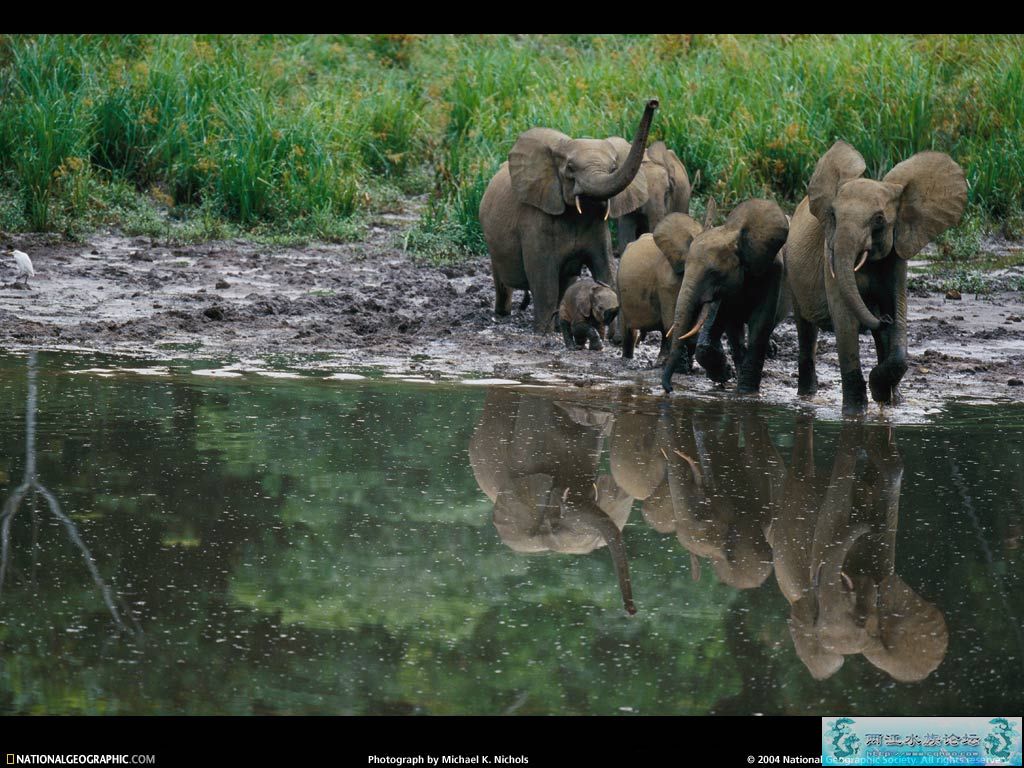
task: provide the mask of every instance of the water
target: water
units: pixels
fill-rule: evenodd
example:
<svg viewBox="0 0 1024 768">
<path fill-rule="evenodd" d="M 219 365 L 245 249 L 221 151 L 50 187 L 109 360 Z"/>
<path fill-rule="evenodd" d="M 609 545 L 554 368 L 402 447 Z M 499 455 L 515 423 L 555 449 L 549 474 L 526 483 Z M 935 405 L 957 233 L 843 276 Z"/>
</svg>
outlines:
<svg viewBox="0 0 1024 768">
<path fill-rule="evenodd" d="M 0 355 L 0 498 L 4 555 L 0 619 L 0 712 L 59 714 L 450 714 L 1003 714 L 1021 711 L 1024 655 L 1021 535 L 1024 528 L 1024 408 L 952 405 L 923 425 L 849 425 L 811 420 L 795 410 L 725 402 L 686 404 L 617 394 L 413 384 L 396 381 L 201 377 L 176 364 L 146 373 L 80 373 L 83 369 L 156 366 L 141 362 L 40 352 L 36 357 Z"/>
</svg>

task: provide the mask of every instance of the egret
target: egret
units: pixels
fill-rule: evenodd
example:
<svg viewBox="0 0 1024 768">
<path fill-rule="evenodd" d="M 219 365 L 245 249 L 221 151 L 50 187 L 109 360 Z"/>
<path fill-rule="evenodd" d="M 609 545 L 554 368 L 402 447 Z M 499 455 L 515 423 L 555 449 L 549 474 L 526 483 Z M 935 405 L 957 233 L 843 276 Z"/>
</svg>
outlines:
<svg viewBox="0 0 1024 768">
<path fill-rule="evenodd" d="M 15 259 L 17 270 L 17 278 L 15 285 L 23 279 L 25 287 L 28 288 L 28 277 L 35 277 L 35 274 L 31 259 L 27 254 L 19 250 L 14 250 L 7 252 Z"/>
</svg>

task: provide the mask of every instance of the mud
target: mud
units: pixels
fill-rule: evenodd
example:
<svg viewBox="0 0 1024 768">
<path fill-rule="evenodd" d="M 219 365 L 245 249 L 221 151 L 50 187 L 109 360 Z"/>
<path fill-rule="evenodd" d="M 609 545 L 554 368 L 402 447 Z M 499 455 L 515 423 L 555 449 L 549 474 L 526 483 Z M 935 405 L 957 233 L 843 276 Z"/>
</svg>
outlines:
<svg viewBox="0 0 1024 768">
<path fill-rule="evenodd" d="M 383 215 L 363 243 L 282 248 L 231 240 L 179 247 L 145 238 L 100 233 L 85 242 L 64 242 L 44 236 L 11 236 L 4 245 L 29 252 L 37 273 L 28 291 L 13 287 L 13 260 L 0 260 L 0 344 L 5 348 L 83 349 L 160 359 L 189 357 L 234 362 L 236 368 L 365 373 L 368 369 L 412 377 L 424 383 L 467 378 L 595 388 L 622 388 L 635 397 L 661 397 L 660 372 L 652 367 L 658 350 L 658 333 L 651 333 L 632 361 L 622 361 L 620 349 L 609 344 L 601 352 L 565 350 L 559 334 L 537 335 L 530 330 L 532 308 L 495 319 L 489 261 L 485 256 L 457 266 L 435 267 L 417 263 L 396 245 L 413 216 Z M 1024 372 L 1024 292 L 1002 290 L 950 300 L 943 291 L 917 287 L 909 296 L 909 368 L 902 387 L 906 403 L 897 408 L 871 408 L 868 417 L 911 421 L 938 409 L 949 398 L 971 398 L 982 402 L 1023 400 L 1024 388 L 1013 384 Z M 767 363 L 760 399 L 815 409 L 821 416 L 837 418 L 841 399 L 834 339 L 828 332 L 820 335 L 818 360 L 819 392 L 812 401 L 796 400 L 796 328 L 789 319 L 775 331 L 779 355 Z M 676 397 L 736 397 L 733 381 L 722 389 L 698 372 L 691 376 L 676 375 Z M 996 285 L 1021 284 L 1024 267 L 1001 270 Z M 862 336 L 862 359 L 867 370 L 874 355 L 870 336 Z"/>
</svg>

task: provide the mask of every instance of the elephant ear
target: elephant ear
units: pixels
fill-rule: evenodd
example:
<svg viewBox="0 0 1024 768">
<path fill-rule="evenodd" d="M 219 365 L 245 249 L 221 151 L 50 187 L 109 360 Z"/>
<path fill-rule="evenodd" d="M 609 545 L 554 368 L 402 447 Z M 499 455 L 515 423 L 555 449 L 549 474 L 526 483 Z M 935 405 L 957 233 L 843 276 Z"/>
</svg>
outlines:
<svg viewBox="0 0 1024 768">
<path fill-rule="evenodd" d="M 737 254 L 746 269 L 753 275 L 763 274 L 769 268 L 787 239 L 789 228 L 787 218 L 779 206 L 772 201 L 755 199 L 743 202 L 732 211 L 725 223 L 724 228 L 738 231 L 737 246 Z"/>
<path fill-rule="evenodd" d="M 947 229 L 960 221 L 967 199 L 967 185 L 963 169 L 945 153 L 926 151 L 917 154 L 895 166 L 883 180 L 903 187 L 894 229 L 894 248 L 904 260 L 913 257 L 930 241 Z"/>
<path fill-rule="evenodd" d="M 646 176 L 642 164 L 630 184 L 620 193 L 609 200 L 609 216 L 615 218 L 623 216 L 636 210 L 644 205 L 647 201 L 649 196 Z M 613 146 L 620 166 L 626 163 L 631 149 L 630 143 L 621 137 L 610 137 L 606 140 Z"/>
<path fill-rule="evenodd" d="M 704 230 L 711 228 L 717 215 L 717 202 L 713 197 L 709 197 L 706 206 L 705 215 L 702 226 Z"/>
<path fill-rule="evenodd" d="M 520 202 L 538 208 L 551 215 L 560 215 L 565 209 L 560 172 L 560 148 L 571 139 L 563 133 L 547 128 L 533 128 L 521 134 L 509 154 L 509 169 L 513 191 Z"/>
<path fill-rule="evenodd" d="M 673 150 L 669 149 L 663 141 L 658 141 L 649 146 L 646 153 L 652 161 L 664 168 L 668 175 L 670 196 L 672 197 L 672 210 L 676 212 L 688 213 L 690 197 L 690 181 L 684 165 Z"/>
<path fill-rule="evenodd" d="M 925 679 L 937 668 L 945 657 L 948 645 L 948 630 L 942 613 L 935 605 L 924 600 L 894 573 L 884 579 L 879 586 L 878 628 L 879 638 L 875 645 L 863 651 L 864 656 L 874 665 L 900 682 L 915 682 Z"/>
<path fill-rule="evenodd" d="M 552 475 L 537 473 L 514 479 L 508 486 L 499 490 L 493 511 L 493 523 L 504 543 L 516 552 L 538 552 L 551 550 L 553 534 L 550 520 L 557 515 L 561 500 Z"/>
<path fill-rule="evenodd" d="M 826 649 L 821 643 L 814 626 L 813 611 L 813 597 L 808 596 L 800 599 L 792 605 L 790 618 L 788 622 L 790 632 L 797 655 L 816 680 L 824 680 L 835 674 L 844 664 L 844 656 Z"/>
<path fill-rule="evenodd" d="M 837 141 L 819 160 L 808 186 L 808 194 L 810 211 L 821 222 L 841 186 L 847 182 L 862 175 L 866 167 L 866 163 L 858 151 L 844 141 Z"/>
<path fill-rule="evenodd" d="M 702 230 L 701 225 L 688 215 L 681 213 L 672 213 L 665 217 L 655 229 L 653 235 L 656 245 L 668 260 L 677 274 L 683 274 L 686 258 L 693 241 Z"/>
</svg>

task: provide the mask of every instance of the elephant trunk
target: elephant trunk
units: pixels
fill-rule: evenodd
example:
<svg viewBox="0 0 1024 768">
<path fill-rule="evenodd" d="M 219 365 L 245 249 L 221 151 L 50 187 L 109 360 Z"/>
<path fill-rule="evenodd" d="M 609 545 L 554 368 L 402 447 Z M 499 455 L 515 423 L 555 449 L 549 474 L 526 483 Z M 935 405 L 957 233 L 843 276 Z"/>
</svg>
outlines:
<svg viewBox="0 0 1024 768">
<path fill-rule="evenodd" d="M 595 527 L 606 543 L 611 554 L 617 576 L 625 610 L 631 615 L 637 612 L 633 599 L 631 580 L 627 557 L 621 532 L 612 519 L 599 508 L 588 504 L 583 510 L 583 514 L 588 518 L 588 522 Z"/>
<path fill-rule="evenodd" d="M 647 140 L 654 113 L 659 105 L 658 99 L 651 99 L 647 103 L 644 113 L 632 142 L 631 148 L 626 160 L 615 172 L 594 184 L 587 191 L 589 196 L 599 199 L 609 199 L 617 195 L 627 188 L 637 174 L 640 168 L 645 155 Z"/>
<path fill-rule="evenodd" d="M 868 309 L 861 296 L 857 286 L 853 259 L 841 257 L 837 261 L 835 249 L 826 247 L 828 251 L 829 271 L 834 274 L 840 295 L 845 305 L 855 316 L 861 325 L 873 331 L 878 329 L 883 324 L 883 320 L 879 319 Z"/>
</svg>

